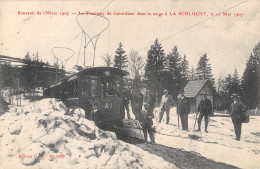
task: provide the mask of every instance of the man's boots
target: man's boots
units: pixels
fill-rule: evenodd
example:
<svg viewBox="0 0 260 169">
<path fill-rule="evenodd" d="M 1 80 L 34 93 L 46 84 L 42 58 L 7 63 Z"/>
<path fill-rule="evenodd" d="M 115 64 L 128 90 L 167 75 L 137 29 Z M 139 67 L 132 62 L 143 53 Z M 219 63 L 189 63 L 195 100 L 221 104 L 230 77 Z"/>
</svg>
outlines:
<svg viewBox="0 0 260 169">
<path fill-rule="evenodd" d="M 155 144 L 155 140 L 154 133 L 152 131 L 150 134 L 150 139 L 152 144 Z"/>
<path fill-rule="evenodd" d="M 205 120 L 205 132 L 208 133 L 207 126 L 208 128 L 208 120 Z"/>
</svg>

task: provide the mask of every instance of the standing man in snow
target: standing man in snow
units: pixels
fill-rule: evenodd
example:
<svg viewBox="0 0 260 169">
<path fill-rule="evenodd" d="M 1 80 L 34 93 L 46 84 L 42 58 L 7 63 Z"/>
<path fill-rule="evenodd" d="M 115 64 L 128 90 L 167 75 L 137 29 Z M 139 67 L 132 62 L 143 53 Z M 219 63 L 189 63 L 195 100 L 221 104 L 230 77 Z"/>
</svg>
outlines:
<svg viewBox="0 0 260 169">
<path fill-rule="evenodd" d="M 171 95 L 169 95 L 167 90 L 164 90 L 164 94 L 161 99 L 161 103 L 160 105 L 161 111 L 159 117 L 159 121 L 160 123 L 162 119 L 165 111 L 166 111 L 166 124 L 168 124 L 170 119 L 169 115 L 172 104 L 174 104 L 174 101 Z"/>
<path fill-rule="evenodd" d="M 188 130 L 188 115 L 190 111 L 190 104 L 188 98 L 184 96 L 184 90 L 181 90 L 180 94 L 177 99 L 177 115 L 181 117 L 182 129 L 183 130 Z"/>
<path fill-rule="evenodd" d="M 247 111 L 247 107 L 241 102 L 240 103 L 238 94 L 233 94 L 232 97 L 234 101 L 231 105 L 230 108 L 230 112 L 232 120 L 233 123 L 236 136 L 236 140 L 239 141 L 240 141 L 241 134 L 242 122 L 243 118 L 243 114 Z"/>
<path fill-rule="evenodd" d="M 195 131 L 201 131 L 201 123 L 203 116 L 205 119 L 205 132 L 208 132 L 207 128 L 208 126 L 208 117 L 212 111 L 212 106 L 211 102 L 207 97 L 206 92 L 203 92 L 203 97 L 199 104 L 197 113 L 200 113 L 198 119 L 198 129 Z"/>
<path fill-rule="evenodd" d="M 142 110 L 140 114 L 140 118 L 141 124 L 143 128 L 144 136 L 145 140 L 145 144 L 147 144 L 147 130 L 150 136 L 151 143 L 154 144 L 155 142 L 155 140 L 152 125 L 153 127 L 153 123 L 152 119 L 153 117 L 154 119 L 153 110 L 155 106 L 155 97 L 151 91 L 149 90 L 147 90 L 145 95 L 144 104 L 145 110 Z"/>
<path fill-rule="evenodd" d="M 138 91 L 134 90 L 131 94 L 131 101 L 132 111 L 135 116 L 136 121 L 137 120 L 140 120 L 140 113 L 142 109 L 143 99 L 143 97 L 140 91 Z"/>
</svg>

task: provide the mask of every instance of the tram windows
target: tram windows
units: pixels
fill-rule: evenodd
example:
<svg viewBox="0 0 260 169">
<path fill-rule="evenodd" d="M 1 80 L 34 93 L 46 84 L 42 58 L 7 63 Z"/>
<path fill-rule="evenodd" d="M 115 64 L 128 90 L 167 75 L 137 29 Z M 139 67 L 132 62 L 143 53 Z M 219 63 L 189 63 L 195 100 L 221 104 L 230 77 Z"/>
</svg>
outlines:
<svg viewBox="0 0 260 169">
<path fill-rule="evenodd" d="M 111 88 L 112 90 L 112 83 L 110 82 L 106 82 L 105 87 L 106 91 L 110 90 Z"/>
<path fill-rule="evenodd" d="M 120 80 L 118 79 L 114 79 L 114 84 L 117 91 L 119 93 L 121 87 L 120 82 Z"/>
<path fill-rule="evenodd" d="M 110 82 L 107 82 L 106 85 L 106 90 L 105 88 L 106 94 L 107 95 L 114 95 L 119 96 L 119 93 L 116 85 Z"/>
<path fill-rule="evenodd" d="M 90 92 L 92 97 L 97 96 L 98 96 L 98 79 L 92 79 L 90 80 L 91 84 L 91 87 L 90 90 L 91 88 Z"/>
</svg>

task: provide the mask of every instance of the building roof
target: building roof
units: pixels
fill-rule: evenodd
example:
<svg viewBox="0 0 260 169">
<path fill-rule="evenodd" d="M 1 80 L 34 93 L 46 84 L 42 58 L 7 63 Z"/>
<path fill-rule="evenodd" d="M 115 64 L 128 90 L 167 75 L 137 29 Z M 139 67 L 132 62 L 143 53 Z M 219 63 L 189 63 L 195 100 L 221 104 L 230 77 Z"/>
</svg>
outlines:
<svg viewBox="0 0 260 169">
<path fill-rule="evenodd" d="M 184 91 L 184 95 L 187 97 L 196 97 L 196 96 L 205 84 L 206 84 L 208 80 L 206 79 L 202 80 L 189 81 L 187 85 L 185 86 Z"/>
</svg>

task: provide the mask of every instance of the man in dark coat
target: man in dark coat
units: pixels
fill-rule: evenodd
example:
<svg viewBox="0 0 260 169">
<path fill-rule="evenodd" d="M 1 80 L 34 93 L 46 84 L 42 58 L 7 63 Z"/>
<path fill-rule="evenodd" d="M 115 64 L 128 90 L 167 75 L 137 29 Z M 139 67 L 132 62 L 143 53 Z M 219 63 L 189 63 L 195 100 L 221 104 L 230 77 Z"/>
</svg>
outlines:
<svg viewBox="0 0 260 169">
<path fill-rule="evenodd" d="M 177 115 L 181 117 L 182 129 L 183 130 L 188 130 L 188 115 L 190 111 L 190 104 L 188 98 L 184 96 L 184 92 L 183 89 L 177 99 Z"/>
<path fill-rule="evenodd" d="M 131 101 L 132 111 L 135 116 L 135 118 L 136 120 L 140 120 L 140 113 L 142 109 L 143 101 L 143 96 L 140 91 L 136 91 L 136 90 L 132 92 L 131 95 Z"/>
<path fill-rule="evenodd" d="M 153 110 L 155 106 L 155 96 L 148 90 L 145 95 L 145 102 L 144 104 L 145 110 L 142 110 L 140 114 L 140 118 L 141 124 L 143 128 L 144 136 L 145 140 L 145 144 L 147 144 L 147 131 L 148 131 L 152 145 L 153 144 L 155 143 L 155 140 L 152 125 L 153 127 L 153 123 L 152 118 L 154 118 L 153 111 Z"/>
<path fill-rule="evenodd" d="M 149 114 L 153 114 L 153 111 L 155 107 L 155 101 L 156 101 L 154 93 L 150 90 L 148 89 L 146 92 L 144 100 L 144 106 L 146 110 L 147 110 Z"/>
<path fill-rule="evenodd" d="M 207 128 L 208 126 L 208 117 L 209 115 L 212 111 L 212 106 L 211 101 L 207 98 L 206 94 L 208 93 L 204 92 L 203 95 L 203 97 L 199 104 L 197 113 L 200 113 L 198 119 L 198 130 L 196 131 L 201 131 L 201 123 L 203 116 L 205 119 L 205 132 L 208 132 Z"/>
<path fill-rule="evenodd" d="M 241 136 L 241 130 L 242 126 L 243 114 L 247 111 L 247 107 L 241 102 L 240 103 L 238 94 L 233 94 L 232 97 L 234 101 L 231 105 L 230 108 L 230 112 L 232 120 L 233 123 L 236 136 L 236 140 L 239 141 Z"/>
<path fill-rule="evenodd" d="M 97 127 L 101 128 L 105 127 L 103 125 L 103 119 L 104 121 L 103 116 L 103 114 L 101 110 L 99 108 L 98 103 L 94 103 L 93 107 L 92 118 L 92 119 L 95 123 Z"/>
</svg>

